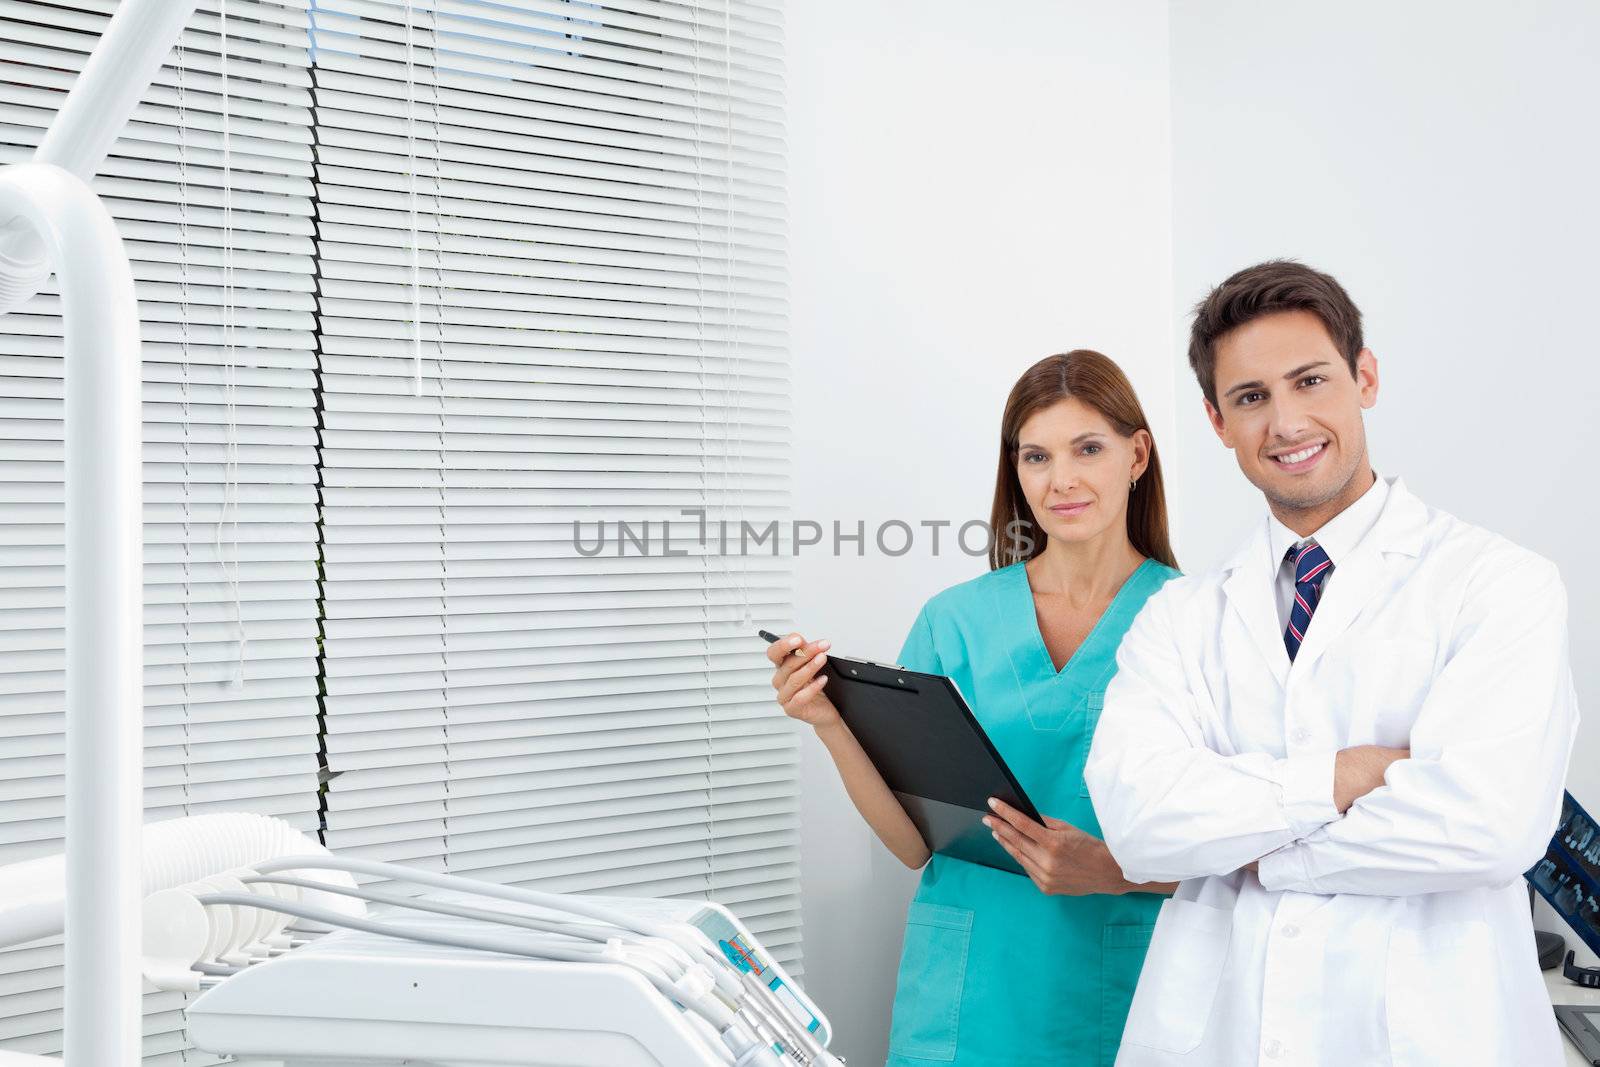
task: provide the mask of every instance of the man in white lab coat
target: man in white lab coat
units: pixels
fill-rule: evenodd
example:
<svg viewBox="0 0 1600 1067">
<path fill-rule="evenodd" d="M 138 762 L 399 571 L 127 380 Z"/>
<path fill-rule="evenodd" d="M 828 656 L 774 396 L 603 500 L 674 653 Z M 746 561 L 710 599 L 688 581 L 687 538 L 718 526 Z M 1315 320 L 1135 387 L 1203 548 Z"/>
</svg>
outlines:
<svg viewBox="0 0 1600 1067">
<path fill-rule="evenodd" d="M 1557 820 L 1578 714 L 1568 659 L 1565 592 L 1555 567 L 1539 556 L 1423 503 L 1400 482 L 1373 474 L 1361 414 L 1378 399 L 1378 361 L 1363 345 L 1359 311 L 1335 279 L 1294 262 L 1274 261 L 1238 272 L 1198 305 L 1189 351 L 1214 429 L 1269 505 L 1256 533 L 1219 571 L 1172 581 L 1152 598 L 1125 638 L 1084 773 L 1107 844 L 1132 882 L 1182 881 L 1160 914 L 1124 1035 L 1118 1065 L 1543 1066 L 1561 1064 L 1561 1046 L 1537 962 L 1523 873 L 1542 856 Z"/>
</svg>

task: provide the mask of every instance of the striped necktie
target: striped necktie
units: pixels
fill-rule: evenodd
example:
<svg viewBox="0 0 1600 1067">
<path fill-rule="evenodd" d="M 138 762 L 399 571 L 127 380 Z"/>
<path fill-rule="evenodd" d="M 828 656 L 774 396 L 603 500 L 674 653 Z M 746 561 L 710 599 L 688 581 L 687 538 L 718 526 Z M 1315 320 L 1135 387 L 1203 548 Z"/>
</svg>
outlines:
<svg viewBox="0 0 1600 1067">
<path fill-rule="evenodd" d="M 1286 561 L 1292 560 L 1295 568 L 1295 582 L 1294 599 L 1284 639 L 1290 661 L 1294 660 L 1301 646 L 1320 598 L 1320 590 L 1332 568 L 1331 560 L 1315 540 L 1309 540 L 1299 548 L 1291 547 L 1285 557 Z"/>
</svg>

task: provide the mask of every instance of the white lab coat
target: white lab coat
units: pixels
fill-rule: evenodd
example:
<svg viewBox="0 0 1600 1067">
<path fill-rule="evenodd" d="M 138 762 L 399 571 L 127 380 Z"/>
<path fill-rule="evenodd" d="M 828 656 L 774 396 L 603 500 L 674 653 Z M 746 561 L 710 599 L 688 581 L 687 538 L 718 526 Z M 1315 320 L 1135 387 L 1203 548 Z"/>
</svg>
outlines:
<svg viewBox="0 0 1600 1067">
<path fill-rule="evenodd" d="M 1153 596 L 1123 641 L 1084 774 L 1105 839 L 1129 879 L 1182 882 L 1160 914 L 1117 1059 L 1119 1067 L 1179 1064 L 1343 1067 L 1432 1064 L 1537 1067 L 1562 1063 L 1560 1041 L 1537 964 L 1523 873 L 1542 856 L 1556 824 L 1578 714 L 1568 659 L 1565 592 L 1554 565 L 1530 552 L 1423 504 L 1396 479 L 1374 528 L 1336 565 L 1292 667 L 1278 625 L 1267 524 L 1221 572 L 1173 580 Z M 1411 758 L 1391 766 L 1385 784 L 1339 816 L 1332 803 L 1332 765 L 1338 749 L 1365 744 L 1411 747 Z M 1259 875 L 1240 869 L 1260 856 Z"/>
</svg>

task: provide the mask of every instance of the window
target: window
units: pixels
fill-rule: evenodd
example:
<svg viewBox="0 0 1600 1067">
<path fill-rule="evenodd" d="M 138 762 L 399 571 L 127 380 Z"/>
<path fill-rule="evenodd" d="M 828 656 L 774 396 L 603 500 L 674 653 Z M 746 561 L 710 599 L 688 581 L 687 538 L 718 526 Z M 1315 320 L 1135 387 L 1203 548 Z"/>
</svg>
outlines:
<svg viewBox="0 0 1600 1067">
<path fill-rule="evenodd" d="M 220 809 L 278 814 L 344 852 L 557 890 L 710 897 L 734 907 L 788 966 L 799 962 L 795 737 L 773 706 L 754 628 L 789 616 L 788 560 L 737 549 L 739 523 L 759 528 L 786 515 L 787 366 L 780 10 L 761 2 L 337 0 L 274 3 L 207 0 L 98 179 L 133 256 L 145 329 L 146 814 L 151 820 Z M 61 327 L 49 292 L 0 323 L 0 863 L 59 850 L 62 822 Z M 116 3 L 19 1 L 3 5 L 0 160 L 26 159 Z M 60 947 L 45 943 L 0 954 L 0 1049 L 60 1051 Z M 180 997 L 147 997 L 146 1063 L 211 1063 L 183 1041 Z"/>
</svg>

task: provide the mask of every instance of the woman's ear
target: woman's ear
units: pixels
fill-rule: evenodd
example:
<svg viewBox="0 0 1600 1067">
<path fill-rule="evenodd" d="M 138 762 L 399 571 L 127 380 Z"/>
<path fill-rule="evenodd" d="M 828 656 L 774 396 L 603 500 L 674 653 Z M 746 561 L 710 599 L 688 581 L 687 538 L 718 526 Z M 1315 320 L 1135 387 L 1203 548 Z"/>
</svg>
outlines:
<svg viewBox="0 0 1600 1067">
<path fill-rule="evenodd" d="M 1153 439 L 1148 430 L 1138 429 L 1132 437 L 1134 452 L 1134 459 L 1130 472 L 1130 481 L 1135 481 L 1144 475 L 1149 466 L 1150 458 L 1153 448 Z"/>
</svg>

